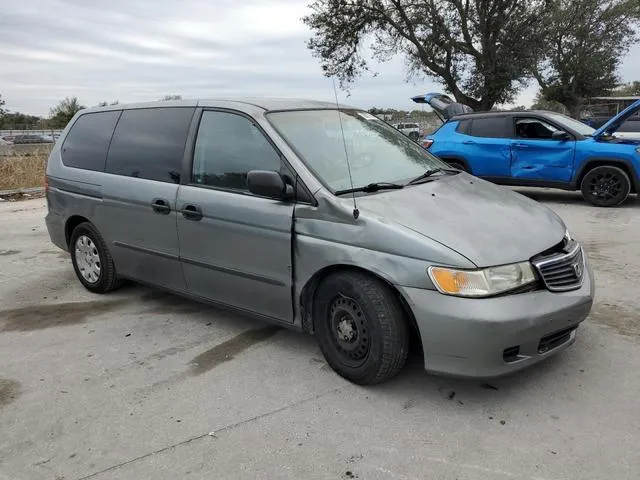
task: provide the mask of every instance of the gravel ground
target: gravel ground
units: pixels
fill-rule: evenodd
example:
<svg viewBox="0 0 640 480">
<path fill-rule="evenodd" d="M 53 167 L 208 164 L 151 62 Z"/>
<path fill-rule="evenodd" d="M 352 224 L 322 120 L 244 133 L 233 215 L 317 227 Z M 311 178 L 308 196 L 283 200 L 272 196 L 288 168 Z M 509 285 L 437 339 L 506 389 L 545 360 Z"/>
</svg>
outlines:
<svg viewBox="0 0 640 480">
<path fill-rule="evenodd" d="M 76 280 L 68 256 L 50 244 L 43 220 L 46 208 L 43 199 L 0 204 L 0 479 L 30 479 L 276 479 L 434 479 L 443 480 L 640 479 L 640 413 L 640 314 L 640 200 L 632 200 L 619 209 L 598 209 L 584 204 L 576 194 L 543 190 L 520 190 L 556 210 L 585 247 L 596 273 L 597 299 L 592 314 L 579 330 L 576 344 L 564 353 L 519 374 L 487 383 L 455 380 L 426 375 L 417 356 L 396 379 L 377 387 L 363 388 L 344 381 L 329 369 L 313 339 L 140 286 L 128 286 L 108 296 L 89 295 Z"/>
</svg>

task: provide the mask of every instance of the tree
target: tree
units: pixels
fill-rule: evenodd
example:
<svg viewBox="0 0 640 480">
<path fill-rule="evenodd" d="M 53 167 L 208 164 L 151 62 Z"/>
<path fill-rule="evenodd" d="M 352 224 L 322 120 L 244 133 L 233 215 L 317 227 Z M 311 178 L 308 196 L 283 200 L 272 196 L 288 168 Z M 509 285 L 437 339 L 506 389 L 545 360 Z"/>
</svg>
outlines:
<svg viewBox="0 0 640 480">
<path fill-rule="evenodd" d="M 553 100 L 549 100 L 545 97 L 541 91 L 539 91 L 534 99 L 534 103 L 531 107 L 532 110 L 540 110 L 551 111 L 561 113 L 567 115 L 569 112 L 566 107 L 562 104 L 558 102 Z"/>
<path fill-rule="evenodd" d="M 165 95 L 164 97 L 160 99 L 160 101 L 177 100 L 181 100 L 183 96 L 179 95 Z"/>
<path fill-rule="evenodd" d="M 117 100 L 113 102 L 111 102 L 103 101 L 98 103 L 97 106 L 99 107 L 103 107 L 111 105 L 118 105 L 119 103 L 119 101 Z"/>
<path fill-rule="evenodd" d="M 9 129 L 32 129 L 41 126 L 43 119 L 36 116 L 28 115 L 17 112 L 9 112 L 5 111 L 4 115 L 0 115 L 0 128 Z"/>
<path fill-rule="evenodd" d="M 640 81 L 634 81 L 627 84 L 621 85 L 612 92 L 614 96 L 640 96 Z"/>
<path fill-rule="evenodd" d="M 372 39 L 372 57 L 383 62 L 395 55 L 404 56 L 410 77 L 426 76 L 439 80 L 458 102 L 468 105 L 475 110 L 489 110 L 497 103 L 505 103 L 513 99 L 526 80 L 528 69 L 533 60 L 543 20 L 539 13 L 547 0 L 315 0 L 310 6 L 313 12 L 302 20 L 314 33 L 307 45 L 320 60 L 325 75 L 337 77 L 343 87 L 368 69 L 365 51 Z"/>
<path fill-rule="evenodd" d="M 81 105 L 76 97 L 67 97 L 58 103 L 58 105 L 50 110 L 51 117 L 50 121 L 52 128 L 64 128 L 77 112 L 85 108 L 85 107 Z"/>
<path fill-rule="evenodd" d="M 6 112 L 6 110 L 2 107 L 5 105 L 5 101 L 2 99 L 2 95 L 0 93 L 0 117 L 2 117 Z"/>
<path fill-rule="evenodd" d="M 608 94 L 618 84 L 617 71 L 622 58 L 627 52 L 636 37 L 635 29 L 640 19 L 640 2 L 636 0 L 550 0 L 545 16 L 544 34 L 546 41 L 540 44 L 536 62 L 532 69 L 532 73 L 540 86 L 546 99 L 556 101 L 564 105 L 573 117 L 578 117 L 585 99 L 595 96 Z"/>
</svg>

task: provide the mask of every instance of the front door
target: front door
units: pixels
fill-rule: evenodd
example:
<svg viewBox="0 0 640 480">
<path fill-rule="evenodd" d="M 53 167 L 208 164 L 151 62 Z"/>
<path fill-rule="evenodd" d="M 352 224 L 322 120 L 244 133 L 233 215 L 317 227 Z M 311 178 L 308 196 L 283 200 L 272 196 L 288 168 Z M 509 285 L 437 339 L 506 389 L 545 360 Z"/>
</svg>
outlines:
<svg viewBox="0 0 640 480">
<path fill-rule="evenodd" d="M 516 179 L 537 180 L 551 182 L 568 183 L 572 176 L 575 146 L 575 141 L 573 137 L 563 140 L 557 140 L 552 137 L 553 133 L 561 130 L 550 123 L 538 118 L 516 117 L 514 121 L 515 138 L 511 141 L 511 176 Z"/>
<path fill-rule="evenodd" d="M 294 203 L 255 196 L 247 190 L 247 173 L 251 170 L 271 170 L 280 171 L 285 167 L 279 153 L 250 118 L 241 114 L 226 111 L 204 110 L 202 114 L 195 144 L 190 182 L 179 187 L 177 202 L 180 213 L 178 217 L 178 233 L 180 244 L 180 255 L 189 291 L 195 295 L 217 302 L 289 322 L 293 321 L 291 288 L 292 282 L 292 227 Z"/>
</svg>

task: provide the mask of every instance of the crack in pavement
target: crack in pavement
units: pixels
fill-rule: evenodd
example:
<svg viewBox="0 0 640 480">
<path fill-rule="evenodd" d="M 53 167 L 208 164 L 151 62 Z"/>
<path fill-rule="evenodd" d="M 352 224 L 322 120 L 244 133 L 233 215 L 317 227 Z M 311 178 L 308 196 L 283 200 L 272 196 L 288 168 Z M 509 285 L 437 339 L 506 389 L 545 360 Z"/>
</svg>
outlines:
<svg viewBox="0 0 640 480">
<path fill-rule="evenodd" d="M 215 436 L 219 433 L 232 430 L 239 426 L 244 425 L 281 412 L 296 407 L 323 397 L 340 391 L 343 387 L 339 387 L 310 397 L 305 398 L 293 403 L 235 423 L 227 425 L 216 430 L 195 436 L 176 443 L 111 466 L 104 469 L 79 478 L 76 480 L 85 480 L 96 477 L 102 474 L 131 464 L 150 457 L 191 443 L 209 436 Z"/>
</svg>

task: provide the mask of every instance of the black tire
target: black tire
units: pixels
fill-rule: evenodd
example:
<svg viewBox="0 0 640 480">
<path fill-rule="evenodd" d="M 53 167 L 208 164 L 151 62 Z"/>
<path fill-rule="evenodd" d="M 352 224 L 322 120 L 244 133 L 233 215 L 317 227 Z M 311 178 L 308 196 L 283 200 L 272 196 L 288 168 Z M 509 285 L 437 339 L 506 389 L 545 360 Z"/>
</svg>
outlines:
<svg viewBox="0 0 640 480">
<path fill-rule="evenodd" d="M 451 167 L 460 170 L 464 172 L 468 172 L 468 171 L 464 164 L 461 163 L 456 161 L 446 161 L 446 163 Z"/>
<path fill-rule="evenodd" d="M 415 132 L 410 132 L 408 136 L 409 136 L 410 139 L 417 142 L 420 136 L 419 133 Z"/>
<path fill-rule="evenodd" d="M 94 293 L 104 294 L 116 289 L 120 284 L 117 276 L 114 262 L 104 240 L 96 228 L 90 222 L 85 222 L 80 224 L 73 230 L 70 241 L 69 248 L 75 273 L 80 281 L 86 289 Z M 99 273 L 94 280 L 86 278 L 85 274 L 81 271 L 86 264 L 80 256 L 84 253 L 88 255 L 85 251 L 81 251 L 80 248 L 93 251 L 97 256 Z M 89 239 L 90 243 L 82 245 L 77 243 L 80 238 Z"/>
<path fill-rule="evenodd" d="M 332 274 L 321 282 L 315 294 L 313 309 L 313 315 L 316 335 L 323 354 L 329 365 L 341 376 L 357 384 L 375 384 L 389 379 L 396 375 L 405 365 L 409 350 L 409 330 L 404 311 L 395 293 L 384 283 L 372 276 L 358 272 L 345 271 Z"/>
<path fill-rule="evenodd" d="M 584 199 L 593 205 L 601 207 L 614 207 L 619 205 L 627 199 L 631 189 L 631 182 L 626 172 L 619 167 L 611 166 L 598 166 L 588 171 L 583 177 L 580 188 Z"/>
</svg>

